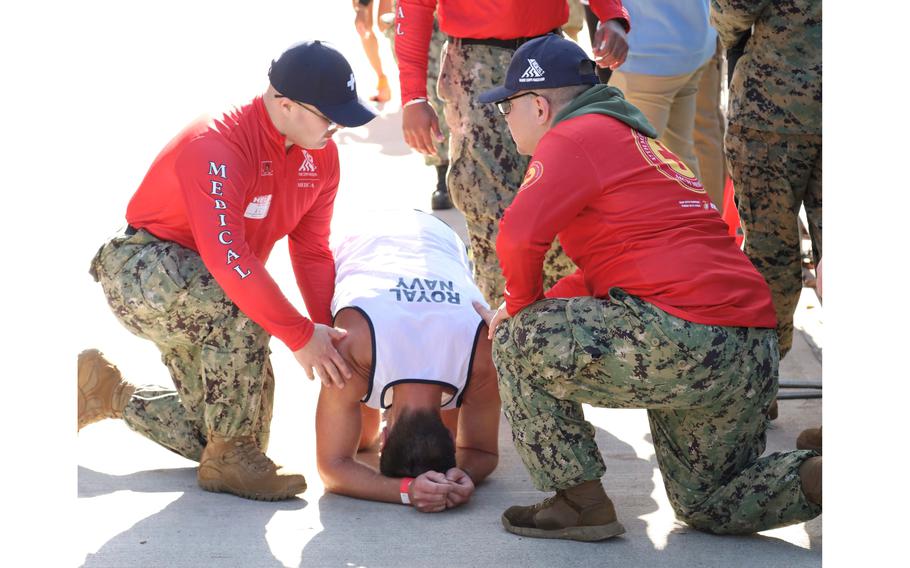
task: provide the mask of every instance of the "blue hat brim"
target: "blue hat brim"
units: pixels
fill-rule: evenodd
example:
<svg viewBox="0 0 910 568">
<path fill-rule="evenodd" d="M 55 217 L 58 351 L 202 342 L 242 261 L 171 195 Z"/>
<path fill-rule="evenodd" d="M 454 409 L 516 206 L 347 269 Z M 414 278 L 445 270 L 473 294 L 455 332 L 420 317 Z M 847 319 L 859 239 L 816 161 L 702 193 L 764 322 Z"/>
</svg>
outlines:
<svg viewBox="0 0 910 568">
<path fill-rule="evenodd" d="M 497 102 L 509 97 L 519 92 L 520 91 L 510 89 L 504 86 L 501 86 L 479 94 L 476 99 L 478 103 L 485 104 Z"/>
<path fill-rule="evenodd" d="M 314 105 L 327 117 L 337 124 L 346 127 L 359 127 L 369 122 L 378 115 L 359 99 L 355 99 L 339 105 Z"/>
</svg>

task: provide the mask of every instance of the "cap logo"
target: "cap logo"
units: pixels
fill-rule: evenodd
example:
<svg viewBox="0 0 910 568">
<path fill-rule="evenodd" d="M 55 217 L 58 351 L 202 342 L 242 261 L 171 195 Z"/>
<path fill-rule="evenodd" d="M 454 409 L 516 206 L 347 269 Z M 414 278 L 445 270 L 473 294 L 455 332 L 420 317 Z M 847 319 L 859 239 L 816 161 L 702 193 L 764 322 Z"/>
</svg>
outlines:
<svg viewBox="0 0 910 568">
<path fill-rule="evenodd" d="M 355 74 L 351 73 L 349 81 L 346 83 L 349 88 L 352 92 L 355 90 L 355 80 L 354 75 Z"/>
<path fill-rule="evenodd" d="M 535 59 L 528 59 L 529 66 L 518 80 L 520 82 L 538 82 L 546 80 L 543 76 L 545 72 L 541 66 L 537 63 Z"/>
</svg>

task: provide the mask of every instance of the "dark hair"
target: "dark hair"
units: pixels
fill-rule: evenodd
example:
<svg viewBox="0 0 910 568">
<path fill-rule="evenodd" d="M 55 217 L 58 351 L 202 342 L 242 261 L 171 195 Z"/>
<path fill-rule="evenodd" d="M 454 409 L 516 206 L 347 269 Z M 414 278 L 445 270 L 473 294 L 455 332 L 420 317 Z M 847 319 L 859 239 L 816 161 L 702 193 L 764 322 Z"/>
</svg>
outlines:
<svg viewBox="0 0 910 568">
<path fill-rule="evenodd" d="M 563 108 L 569 103 L 583 93 L 591 88 L 592 85 L 573 85 L 543 90 L 544 89 L 540 89 L 552 106 L 556 107 L 554 114 Z"/>
<path fill-rule="evenodd" d="M 404 411 L 396 420 L 389 432 L 381 453 L 380 462 L 380 472 L 387 477 L 416 477 L 425 472 L 431 470 L 443 473 L 455 466 L 455 447 L 450 433 L 443 423 L 438 413 L 423 410 L 421 411 Z"/>
</svg>

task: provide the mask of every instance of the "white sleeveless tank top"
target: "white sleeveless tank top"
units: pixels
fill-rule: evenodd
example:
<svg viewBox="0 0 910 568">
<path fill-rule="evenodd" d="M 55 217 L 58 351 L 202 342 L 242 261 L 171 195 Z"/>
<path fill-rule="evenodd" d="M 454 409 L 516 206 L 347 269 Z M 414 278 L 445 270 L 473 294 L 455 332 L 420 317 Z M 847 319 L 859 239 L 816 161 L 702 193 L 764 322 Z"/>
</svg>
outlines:
<svg viewBox="0 0 910 568">
<path fill-rule="evenodd" d="M 362 400 L 368 407 L 384 409 L 392 405 L 393 388 L 396 384 L 415 382 L 446 386 L 440 404 L 444 410 L 460 406 L 469 378 L 475 348 L 483 321 L 472 306 L 473 300 L 488 306 L 472 279 L 464 243 L 452 229 L 441 220 L 427 213 L 412 211 L 379 211 L 350 218 L 333 226 L 330 244 L 335 257 L 336 277 L 332 309 L 333 317 L 344 308 L 357 308 L 368 320 L 373 336 L 373 366 L 366 395 Z"/>
</svg>

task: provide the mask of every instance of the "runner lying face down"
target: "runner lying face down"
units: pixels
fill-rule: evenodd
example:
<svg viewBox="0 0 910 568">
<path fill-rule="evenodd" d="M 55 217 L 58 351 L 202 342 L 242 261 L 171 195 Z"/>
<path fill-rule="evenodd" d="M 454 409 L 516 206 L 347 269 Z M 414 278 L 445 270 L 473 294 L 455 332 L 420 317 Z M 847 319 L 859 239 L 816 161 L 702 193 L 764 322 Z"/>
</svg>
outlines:
<svg viewBox="0 0 910 568">
<path fill-rule="evenodd" d="M 418 211 L 383 212 L 349 221 L 350 229 L 334 228 L 332 246 L 336 261 L 336 286 L 332 306 L 336 325 L 348 332 L 337 348 L 354 373 L 344 387 L 323 386 L 316 409 L 318 469 L 327 491 L 364 499 L 409 504 L 423 512 L 438 512 L 468 502 L 476 487 L 497 465 L 500 404 L 486 326 L 471 305 L 484 299 L 473 282 L 463 242 L 443 221 Z M 380 433 L 380 411 L 387 423 Z"/>
</svg>

